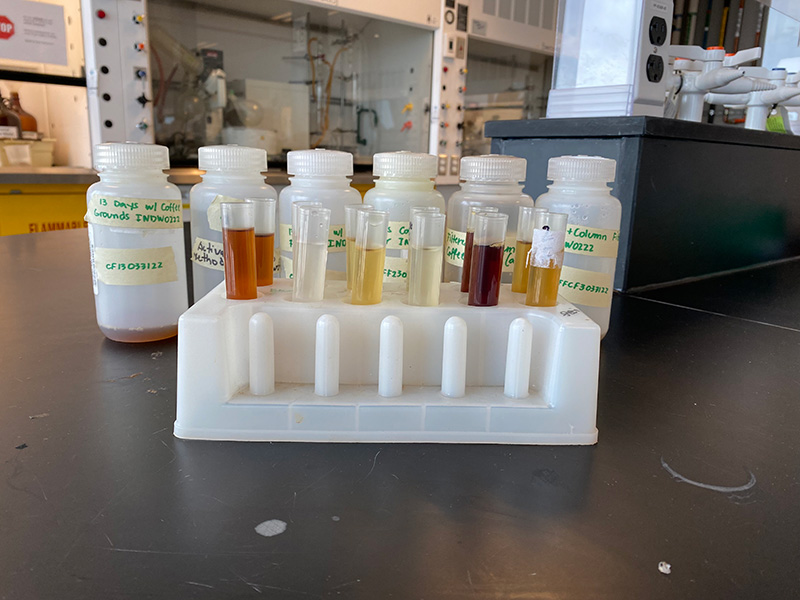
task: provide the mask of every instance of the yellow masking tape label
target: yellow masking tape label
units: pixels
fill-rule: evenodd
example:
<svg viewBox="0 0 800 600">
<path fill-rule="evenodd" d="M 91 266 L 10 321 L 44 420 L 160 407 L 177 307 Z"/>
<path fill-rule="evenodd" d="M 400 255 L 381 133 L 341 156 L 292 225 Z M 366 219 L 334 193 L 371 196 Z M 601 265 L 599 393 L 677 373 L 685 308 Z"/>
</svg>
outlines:
<svg viewBox="0 0 800 600">
<path fill-rule="evenodd" d="M 566 300 L 574 304 L 596 307 L 608 307 L 611 303 L 613 290 L 611 274 L 585 270 L 564 266 L 561 272 L 559 294 Z"/>
<path fill-rule="evenodd" d="M 222 231 L 221 209 L 220 204 L 223 202 L 242 202 L 245 200 L 221 195 L 217 195 L 207 209 L 207 215 L 209 227 L 211 230 L 218 231 Z"/>
<path fill-rule="evenodd" d="M 459 267 L 463 267 L 466 239 L 466 233 L 448 228 L 445 232 L 445 245 L 444 250 L 446 262 Z"/>
<path fill-rule="evenodd" d="M 196 237 L 193 243 L 191 259 L 194 263 L 207 268 L 224 271 L 223 246 L 222 242 L 211 241 L 200 237 Z"/>
<path fill-rule="evenodd" d="M 91 194 L 85 219 L 90 224 L 130 228 L 160 229 L 183 228 L 181 200 L 164 200 L 118 197 L 95 192 Z"/>
<path fill-rule="evenodd" d="M 618 230 L 594 228 L 571 224 L 567 226 L 564 248 L 566 252 L 599 257 L 617 257 L 620 236 Z"/>
<path fill-rule="evenodd" d="M 394 249 L 409 250 L 410 221 L 389 221 L 387 232 L 387 240 L 386 249 Z"/>
<path fill-rule="evenodd" d="M 387 256 L 385 259 L 384 270 L 384 281 L 393 281 L 400 280 L 407 281 L 408 277 L 408 258 L 396 257 L 391 257 Z"/>
<path fill-rule="evenodd" d="M 178 279 L 176 262 L 173 249 L 169 247 L 129 249 L 94 248 L 94 264 L 98 280 L 108 285 L 145 285 L 172 282 Z"/>
<path fill-rule="evenodd" d="M 284 256 L 280 256 L 280 261 L 283 273 L 283 277 L 289 279 L 293 279 L 293 260 L 290 258 Z"/>
<path fill-rule="evenodd" d="M 344 235 L 344 224 L 339 225 L 333 225 L 329 227 L 328 253 L 344 252 L 346 249 L 346 241 Z M 288 224 L 280 224 L 280 250 L 287 252 L 292 252 L 292 226 Z"/>
</svg>

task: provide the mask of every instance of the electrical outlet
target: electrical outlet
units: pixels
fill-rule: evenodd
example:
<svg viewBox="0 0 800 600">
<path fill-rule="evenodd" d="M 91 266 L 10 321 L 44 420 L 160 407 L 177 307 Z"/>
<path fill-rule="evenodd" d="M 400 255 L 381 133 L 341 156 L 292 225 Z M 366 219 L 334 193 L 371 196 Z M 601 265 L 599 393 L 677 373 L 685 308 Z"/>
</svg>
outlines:
<svg viewBox="0 0 800 600">
<path fill-rule="evenodd" d="M 663 45 L 665 43 L 667 36 L 667 24 L 664 18 L 658 17 L 653 17 L 650 22 L 649 29 L 649 38 L 652 44 L 659 46 Z"/>
<path fill-rule="evenodd" d="M 660 82 L 663 76 L 664 68 L 664 64 L 663 60 L 660 56 L 651 54 L 647 59 L 646 68 L 646 74 L 648 80 L 655 83 Z"/>
</svg>

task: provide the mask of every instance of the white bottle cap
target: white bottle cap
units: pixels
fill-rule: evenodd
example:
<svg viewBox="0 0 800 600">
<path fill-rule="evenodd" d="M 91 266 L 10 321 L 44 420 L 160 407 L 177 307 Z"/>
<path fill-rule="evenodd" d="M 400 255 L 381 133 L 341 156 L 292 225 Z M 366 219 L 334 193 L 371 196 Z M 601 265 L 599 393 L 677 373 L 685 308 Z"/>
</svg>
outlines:
<svg viewBox="0 0 800 600">
<path fill-rule="evenodd" d="M 206 171 L 219 171 L 252 172 L 259 173 L 267 170 L 267 152 L 263 149 L 232 145 L 225 145 L 205 146 L 198 149 L 198 168 Z"/>
<path fill-rule="evenodd" d="M 461 158 L 460 167 L 460 178 L 467 181 L 484 182 L 513 182 L 517 183 L 525 180 L 527 160 L 523 158 L 501 155 L 482 155 Z"/>
<path fill-rule="evenodd" d="M 129 143 L 103 143 L 95 146 L 95 169 L 100 172 L 111 169 L 150 170 L 157 170 L 161 171 L 169 168 L 169 152 L 167 147 L 159 145 L 127 142 Z"/>
<path fill-rule="evenodd" d="M 321 149 L 313 149 L 309 150 L 298 150 L 287 152 L 287 170 L 289 175 L 310 176 L 353 176 L 353 156 L 349 152 Z"/>
<path fill-rule="evenodd" d="M 595 156 L 577 155 L 579 156 L 564 156 L 551 158 L 548 162 L 547 179 L 557 181 L 613 182 L 615 180 L 616 160 Z"/>
<path fill-rule="evenodd" d="M 386 152 L 375 154 L 373 158 L 373 176 L 378 177 L 389 177 L 415 179 L 431 179 L 437 175 L 437 157 L 429 154 L 406 151 Z"/>
</svg>

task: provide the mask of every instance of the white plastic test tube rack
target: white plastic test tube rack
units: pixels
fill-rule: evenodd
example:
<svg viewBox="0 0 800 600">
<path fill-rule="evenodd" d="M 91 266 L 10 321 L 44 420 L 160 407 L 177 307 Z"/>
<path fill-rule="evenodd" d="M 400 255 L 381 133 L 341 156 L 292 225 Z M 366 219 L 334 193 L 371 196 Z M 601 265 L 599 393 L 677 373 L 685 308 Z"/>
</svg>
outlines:
<svg viewBox="0 0 800 600">
<path fill-rule="evenodd" d="M 223 283 L 183 314 L 179 322 L 177 415 L 174 432 L 177 437 L 191 439 L 258 441 L 506 443 L 511 444 L 592 444 L 597 441 L 596 414 L 600 327 L 567 302 L 552 308 L 530 308 L 521 303 L 523 296 L 503 286 L 498 307 L 469 307 L 458 283 L 442 284 L 439 307 L 408 306 L 406 290 L 384 290 L 383 302 L 368 307 L 349 304 L 344 281 L 327 281 L 324 301 L 316 303 L 291 302 L 291 280 L 276 280 L 272 287 L 260 288 L 257 300 L 227 301 Z"/>
</svg>

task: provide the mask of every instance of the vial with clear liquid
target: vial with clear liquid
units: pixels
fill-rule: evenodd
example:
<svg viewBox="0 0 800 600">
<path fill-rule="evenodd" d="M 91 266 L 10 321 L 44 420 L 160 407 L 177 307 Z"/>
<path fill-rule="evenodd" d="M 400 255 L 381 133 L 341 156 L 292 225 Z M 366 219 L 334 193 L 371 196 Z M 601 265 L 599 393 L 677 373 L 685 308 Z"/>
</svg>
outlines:
<svg viewBox="0 0 800 600">
<path fill-rule="evenodd" d="M 438 306 L 441 285 L 445 216 L 439 212 L 420 211 L 412 214 L 410 241 L 409 288 L 408 303 L 417 306 Z"/>
</svg>

